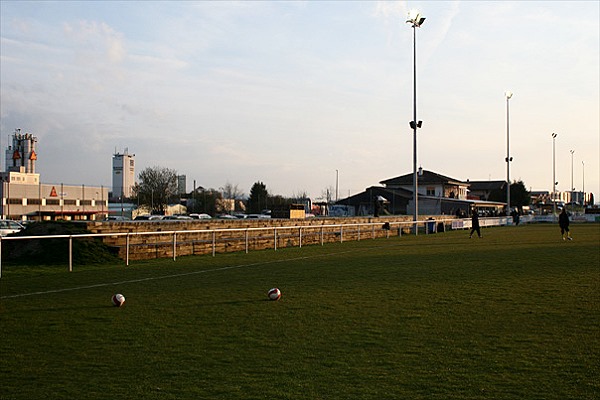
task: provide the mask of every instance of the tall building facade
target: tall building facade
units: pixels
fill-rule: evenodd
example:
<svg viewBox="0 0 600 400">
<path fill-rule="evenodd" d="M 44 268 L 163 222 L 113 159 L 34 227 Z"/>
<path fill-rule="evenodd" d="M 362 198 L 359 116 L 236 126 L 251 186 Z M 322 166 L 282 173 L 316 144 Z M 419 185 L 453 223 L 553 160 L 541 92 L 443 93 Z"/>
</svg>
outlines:
<svg viewBox="0 0 600 400">
<path fill-rule="evenodd" d="M 127 198 L 132 196 L 133 192 L 133 187 L 135 184 L 135 154 L 129 154 L 127 147 L 123 153 L 114 153 L 112 163 L 112 171 L 113 197 L 118 198 Z"/>
<path fill-rule="evenodd" d="M 187 193 L 186 188 L 186 175 L 178 175 L 177 178 L 178 190 L 178 194 L 181 195 L 185 194 Z"/>
</svg>

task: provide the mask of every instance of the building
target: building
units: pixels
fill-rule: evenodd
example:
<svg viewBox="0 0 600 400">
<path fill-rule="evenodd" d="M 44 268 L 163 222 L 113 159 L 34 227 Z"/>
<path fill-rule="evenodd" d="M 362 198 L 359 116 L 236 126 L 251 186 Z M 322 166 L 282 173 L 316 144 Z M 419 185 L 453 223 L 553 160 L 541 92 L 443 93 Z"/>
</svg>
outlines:
<svg viewBox="0 0 600 400">
<path fill-rule="evenodd" d="M 12 145 L 9 145 L 6 150 L 6 160 L 5 164 L 6 168 L 6 172 L 24 172 L 30 174 L 35 174 L 35 162 L 37 159 L 37 155 L 35 149 L 38 138 L 29 133 L 22 134 L 20 129 L 16 129 L 12 137 Z"/>
<path fill-rule="evenodd" d="M 27 220 L 50 220 L 63 219 L 90 220 L 103 219 L 108 211 L 108 192 L 105 188 L 82 185 L 78 186 L 59 184 L 41 184 L 39 174 L 35 172 L 35 166 L 37 159 L 36 146 L 37 138 L 30 133 L 22 134 L 18 128 L 12 136 L 12 143 L 6 150 L 6 171 L 0 172 L 0 214 L 2 219 Z"/>
<path fill-rule="evenodd" d="M 118 153 L 115 151 L 112 162 L 112 184 L 113 186 L 112 197 L 117 198 L 130 198 L 133 193 L 133 188 L 135 184 L 135 154 L 129 154 L 127 147 L 123 153 Z"/>
<path fill-rule="evenodd" d="M 178 193 L 179 195 L 183 195 L 187 193 L 186 188 L 186 175 L 178 175 L 177 177 Z"/>
<path fill-rule="evenodd" d="M 498 215 L 507 204 L 500 202 L 496 202 L 477 199 L 470 199 L 468 195 L 470 183 L 462 181 L 420 168 L 417 175 L 418 179 L 418 211 L 420 215 L 470 215 L 470 211 L 473 207 L 477 207 L 482 215 Z M 403 214 L 408 215 L 412 214 L 414 209 L 413 192 L 413 173 L 400 176 L 381 181 L 382 186 L 375 186 L 368 188 L 363 192 L 336 202 L 343 205 L 354 206 L 356 215 L 368 215 Z"/>
<path fill-rule="evenodd" d="M 491 196 L 492 197 L 496 196 L 500 193 L 505 194 L 507 189 L 506 188 L 506 180 L 490 180 L 486 181 L 466 181 L 469 185 L 469 191 L 468 198 L 476 200 L 484 200 L 489 201 Z"/>
</svg>

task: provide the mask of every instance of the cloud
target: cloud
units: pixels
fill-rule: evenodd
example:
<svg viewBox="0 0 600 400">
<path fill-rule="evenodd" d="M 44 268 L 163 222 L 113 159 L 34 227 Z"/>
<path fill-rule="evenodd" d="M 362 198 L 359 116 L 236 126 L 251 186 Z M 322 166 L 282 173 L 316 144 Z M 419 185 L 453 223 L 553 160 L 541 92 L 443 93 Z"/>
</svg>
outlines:
<svg viewBox="0 0 600 400">
<path fill-rule="evenodd" d="M 74 23 L 65 22 L 63 25 L 63 31 L 67 41 L 66 45 L 71 46 L 72 50 L 81 55 L 78 60 L 89 65 L 98 62 L 107 62 L 117 64 L 123 61 L 126 55 L 125 47 L 123 41 L 123 35 L 115 30 L 107 24 L 102 22 L 82 20 Z"/>
</svg>

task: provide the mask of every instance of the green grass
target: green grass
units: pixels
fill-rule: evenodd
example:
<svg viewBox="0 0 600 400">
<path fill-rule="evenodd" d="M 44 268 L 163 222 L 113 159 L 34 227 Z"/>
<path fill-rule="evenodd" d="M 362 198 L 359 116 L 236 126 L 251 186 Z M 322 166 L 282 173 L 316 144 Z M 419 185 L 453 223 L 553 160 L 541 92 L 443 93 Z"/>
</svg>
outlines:
<svg viewBox="0 0 600 400">
<path fill-rule="evenodd" d="M 468 239 L 468 231 L 373 240 L 235 254 L 139 262 L 127 267 L 122 264 L 81 266 L 68 274 L 65 264 L 55 267 L 5 267 L 0 282 L 0 399 L 106 399 L 111 398 L 150 399 L 600 399 L 600 224 L 573 225 L 574 242 L 562 242 L 557 226 L 541 225 L 483 229 L 484 239 Z M 266 290 L 277 285 L 284 294 L 279 302 L 266 301 Z M 118 291 L 128 298 L 123 308 L 110 307 L 110 296 Z"/>
</svg>

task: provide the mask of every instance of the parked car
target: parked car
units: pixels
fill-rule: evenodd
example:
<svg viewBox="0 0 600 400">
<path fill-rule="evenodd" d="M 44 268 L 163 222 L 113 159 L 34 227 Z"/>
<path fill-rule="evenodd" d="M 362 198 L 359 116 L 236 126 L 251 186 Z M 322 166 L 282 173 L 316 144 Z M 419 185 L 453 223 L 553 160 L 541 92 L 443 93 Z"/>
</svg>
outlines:
<svg viewBox="0 0 600 400">
<path fill-rule="evenodd" d="M 237 219 L 237 217 L 229 214 L 222 214 L 217 217 L 220 219 Z"/>
<path fill-rule="evenodd" d="M 126 216 L 115 215 L 113 216 L 109 216 L 103 220 L 106 221 L 113 221 L 118 222 L 129 221 L 129 218 L 125 217 Z"/>
<path fill-rule="evenodd" d="M 163 220 L 192 220 L 192 218 L 188 216 L 180 215 L 172 215 L 168 216 L 164 216 L 162 219 Z"/>
<path fill-rule="evenodd" d="M 189 216 L 194 219 L 209 219 L 213 218 L 208 214 L 204 213 L 193 213 L 189 215 Z"/>
<path fill-rule="evenodd" d="M 14 233 L 19 232 L 24 229 L 23 225 L 22 225 L 17 222 L 10 220 L 0 220 L 0 234 L 1 236 L 5 236 Z"/>
</svg>

